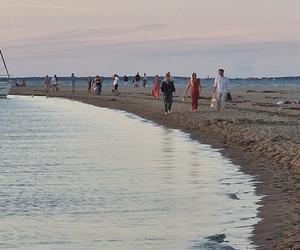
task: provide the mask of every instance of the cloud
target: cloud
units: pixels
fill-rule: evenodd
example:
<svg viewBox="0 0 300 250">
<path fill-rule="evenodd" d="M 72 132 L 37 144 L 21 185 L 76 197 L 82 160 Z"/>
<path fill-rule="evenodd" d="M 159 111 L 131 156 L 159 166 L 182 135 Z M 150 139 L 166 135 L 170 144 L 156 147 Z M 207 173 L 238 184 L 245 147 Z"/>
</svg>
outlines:
<svg viewBox="0 0 300 250">
<path fill-rule="evenodd" d="M 166 29 L 168 27 L 167 25 L 159 24 L 147 24 L 143 25 L 140 25 L 134 26 L 132 30 L 135 31 L 144 31 L 148 32 L 159 31 Z"/>
<path fill-rule="evenodd" d="M 35 8 L 52 9 L 70 10 L 79 11 L 89 11 L 98 12 L 102 10 L 98 8 L 97 8 L 77 7 L 65 5 L 61 5 L 45 4 L 24 3 L 13 3 L 7 2 L 4 4 L 11 6 L 18 7 Z"/>
<path fill-rule="evenodd" d="M 61 48 L 70 47 L 68 48 L 77 47 L 84 48 L 91 47 L 91 48 L 100 46 L 105 47 L 115 47 L 135 43 L 137 44 L 152 41 L 154 38 L 147 39 L 148 36 L 156 38 L 155 33 L 167 29 L 167 26 L 160 24 L 148 24 L 146 25 L 137 25 L 129 27 L 100 28 L 91 28 L 83 30 L 78 30 L 74 29 L 60 32 L 46 33 L 42 35 L 30 37 L 24 37 L 21 39 L 15 39 L 7 44 L 7 48 L 19 50 L 28 49 L 33 49 L 46 48 L 49 50 L 54 47 L 59 50 Z"/>
</svg>

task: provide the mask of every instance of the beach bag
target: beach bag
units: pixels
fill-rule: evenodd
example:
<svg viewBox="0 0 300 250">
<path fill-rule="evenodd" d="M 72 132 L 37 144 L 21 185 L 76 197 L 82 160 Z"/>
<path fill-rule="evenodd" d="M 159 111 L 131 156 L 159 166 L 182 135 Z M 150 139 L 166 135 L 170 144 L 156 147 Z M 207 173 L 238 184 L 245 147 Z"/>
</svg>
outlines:
<svg viewBox="0 0 300 250">
<path fill-rule="evenodd" d="M 217 104 L 217 101 L 215 93 L 213 93 L 210 104 L 210 108 L 216 108 Z"/>
<path fill-rule="evenodd" d="M 226 96 L 227 97 L 227 101 L 232 101 L 232 97 L 230 92 L 228 92 Z"/>
</svg>

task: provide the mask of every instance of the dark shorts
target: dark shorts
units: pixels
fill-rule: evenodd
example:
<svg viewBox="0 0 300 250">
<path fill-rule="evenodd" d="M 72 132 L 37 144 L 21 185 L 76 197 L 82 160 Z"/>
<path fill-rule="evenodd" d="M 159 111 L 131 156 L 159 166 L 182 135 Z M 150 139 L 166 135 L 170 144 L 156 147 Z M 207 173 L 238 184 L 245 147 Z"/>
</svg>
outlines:
<svg viewBox="0 0 300 250">
<path fill-rule="evenodd" d="M 115 85 L 114 86 L 114 90 L 116 90 L 117 92 L 118 88 L 118 84 L 117 84 Z"/>
</svg>

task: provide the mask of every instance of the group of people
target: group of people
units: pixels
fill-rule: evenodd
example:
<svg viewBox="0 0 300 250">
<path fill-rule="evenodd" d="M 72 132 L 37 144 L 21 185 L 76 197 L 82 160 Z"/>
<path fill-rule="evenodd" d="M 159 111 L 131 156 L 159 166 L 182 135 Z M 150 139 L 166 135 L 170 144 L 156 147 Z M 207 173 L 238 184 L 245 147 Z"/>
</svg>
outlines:
<svg viewBox="0 0 300 250">
<path fill-rule="evenodd" d="M 43 83 L 43 87 L 45 90 L 46 94 L 48 94 L 51 88 L 52 90 L 52 92 L 57 92 L 61 89 L 60 88 L 59 80 L 56 74 L 55 73 L 51 79 L 47 74 L 46 76 Z M 75 87 L 76 77 L 73 72 L 70 77 L 72 88 L 72 92 L 74 93 L 75 91 Z"/>
<path fill-rule="evenodd" d="M 100 95 L 102 91 L 102 87 L 103 79 L 101 76 L 97 75 L 93 80 L 93 78 L 89 76 L 87 80 L 86 79 L 87 85 L 87 90 L 88 94 L 94 94 L 98 96 Z M 119 84 L 119 76 L 116 74 L 115 73 L 112 77 L 112 87 L 113 85 L 112 94 L 113 92 L 115 96 L 118 96 L 119 94 L 118 90 Z"/>
<path fill-rule="evenodd" d="M 46 94 L 48 94 L 51 88 L 53 92 L 58 92 L 60 87 L 59 85 L 59 81 L 57 76 L 55 74 L 50 80 L 50 78 L 47 74 L 44 80 L 43 86 L 45 90 Z"/>
<path fill-rule="evenodd" d="M 168 72 L 165 77 L 161 85 L 160 78 L 158 75 L 155 76 L 152 87 L 151 94 L 154 98 L 159 99 L 160 91 L 163 93 L 164 106 L 165 110 L 165 114 L 169 114 L 171 111 L 173 100 L 173 93 L 176 91 L 173 79 L 172 78 L 170 72 Z M 211 102 L 211 107 L 216 109 L 220 112 L 224 112 L 225 102 L 226 98 L 231 99 L 229 87 L 229 80 L 224 74 L 224 69 L 218 69 L 218 76 L 215 78 L 213 86 L 213 92 Z M 192 100 L 191 105 L 191 112 L 197 112 L 199 103 L 199 99 L 201 92 L 201 82 L 196 73 L 193 73 L 191 77 L 188 82 L 186 89 L 185 96 L 187 96 L 189 91 Z"/>
<path fill-rule="evenodd" d="M 102 84 L 103 80 L 101 76 L 97 75 L 93 80 L 93 78 L 89 76 L 87 80 L 86 79 L 87 85 L 87 90 L 88 94 L 91 94 L 100 95 L 102 91 Z"/>
<path fill-rule="evenodd" d="M 153 81 L 151 92 L 151 94 L 155 99 L 159 99 L 160 95 L 161 91 L 163 95 L 164 104 L 164 108 L 165 114 L 169 114 L 171 112 L 173 101 L 173 93 L 176 91 L 174 81 L 169 71 L 165 76 L 162 84 L 160 78 L 157 74 Z M 224 69 L 218 69 L 218 76 L 215 78 L 213 92 L 211 102 L 211 106 L 222 112 L 225 106 L 225 98 L 231 98 L 229 88 L 229 80 L 224 74 Z M 191 105 L 191 111 L 195 113 L 198 109 L 199 102 L 199 98 L 201 94 L 201 81 L 194 72 L 188 82 L 186 89 L 185 96 L 187 96 L 189 91 L 192 100 Z M 94 78 L 90 77 L 86 80 L 87 84 L 87 90 L 89 94 L 101 95 L 102 89 L 103 78 L 98 75 Z M 48 75 L 45 77 L 44 84 L 45 91 L 47 95 L 51 87 L 53 92 L 59 91 L 59 83 L 58 78 L 55 74 L 51 80 Z M 119 95 L 118 89 L 120 80 L 118 75 L 114 74 L 112 77 L 112 92 L 115 96 Z M 142 79 L 138 71 L 132 81 L 134 88 L 139 88 L 140 81 Z M 73 72 L 70 77 L 72 88 L 72 92 L 75 92 L 75 86 L 76 78 Z M 143 83 L 143 87 L 147 87 L 147 76 L 144 72 Z M 124 79 L 125 84 L 130 80 L 125 74 Z"/>
<path fill-rule="evenodd" d="M 134 89 L 135 88 L 139 88 L 141 80 L 142 80 L 143 87 L 146 88 L 147 84 L 147 75 L 148 74 L 144 73 L 143 79 L 140 75 L 138 71 L 137 73 L 134 77 L 132 81 Z M 126 75 L 124 78 L 125 80 Z"/>
</svg>

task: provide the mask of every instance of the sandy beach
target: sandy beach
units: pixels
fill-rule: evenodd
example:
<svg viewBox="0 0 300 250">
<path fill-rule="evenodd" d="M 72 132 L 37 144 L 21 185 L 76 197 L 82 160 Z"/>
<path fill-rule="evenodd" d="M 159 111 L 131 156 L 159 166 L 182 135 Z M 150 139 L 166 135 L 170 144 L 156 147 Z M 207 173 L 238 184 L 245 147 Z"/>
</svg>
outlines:
<svg viewBox="0 0 300 250">
<path fill-rule="evenodd" d="M 211 89 L 204 88 L 200 99 L 200 107 L 198 113 L 191 113 L 190 108 L 190 98 L 183 101 L 182 96 L 185 90 L 177 88 L 172 113 L 164 117 L 162 98 L 156 101 L 150 95 L 150 88 L 135 89 L 121 86 L 121 95 L 116 97 L 112 95 L 110 86 L 105 88 L 101 96 L 88 95 L 85 90 L 79 90 L 73 94 L 68 87 L 62 88 L 60 92 L 50 93 L 48 97 L 58 97 L 70 99 L 98 106 L 127 111 L 133 113 L 162 125 L 172 128 L 176 128 L 191 134 L 192 138 L 221 149 L 223 154 L 228 157 L 236 164 L 241 166 L 243 172 L 255 176 L 257 183 L 257 193 L 264 196 L 259 214 L 262 219 L 256 226 L 253 239 L 260 249 L 300 249 L 300 132 L 300 105 L 292 104 L 277 107 L 276 102 L 283 100 L 300 99 L 300 90 L 295 88 L 275 88 L 270 89 L 253 87 L 236 88 L 232 90 L 233 102 L 227 104 L 225 112 L 219 113 L 209 108 L 209 102 L 211 95 Z M 10 94 L 36 96 L 45 95 L 41 87 L 12 87 Z"/>
</svg>

